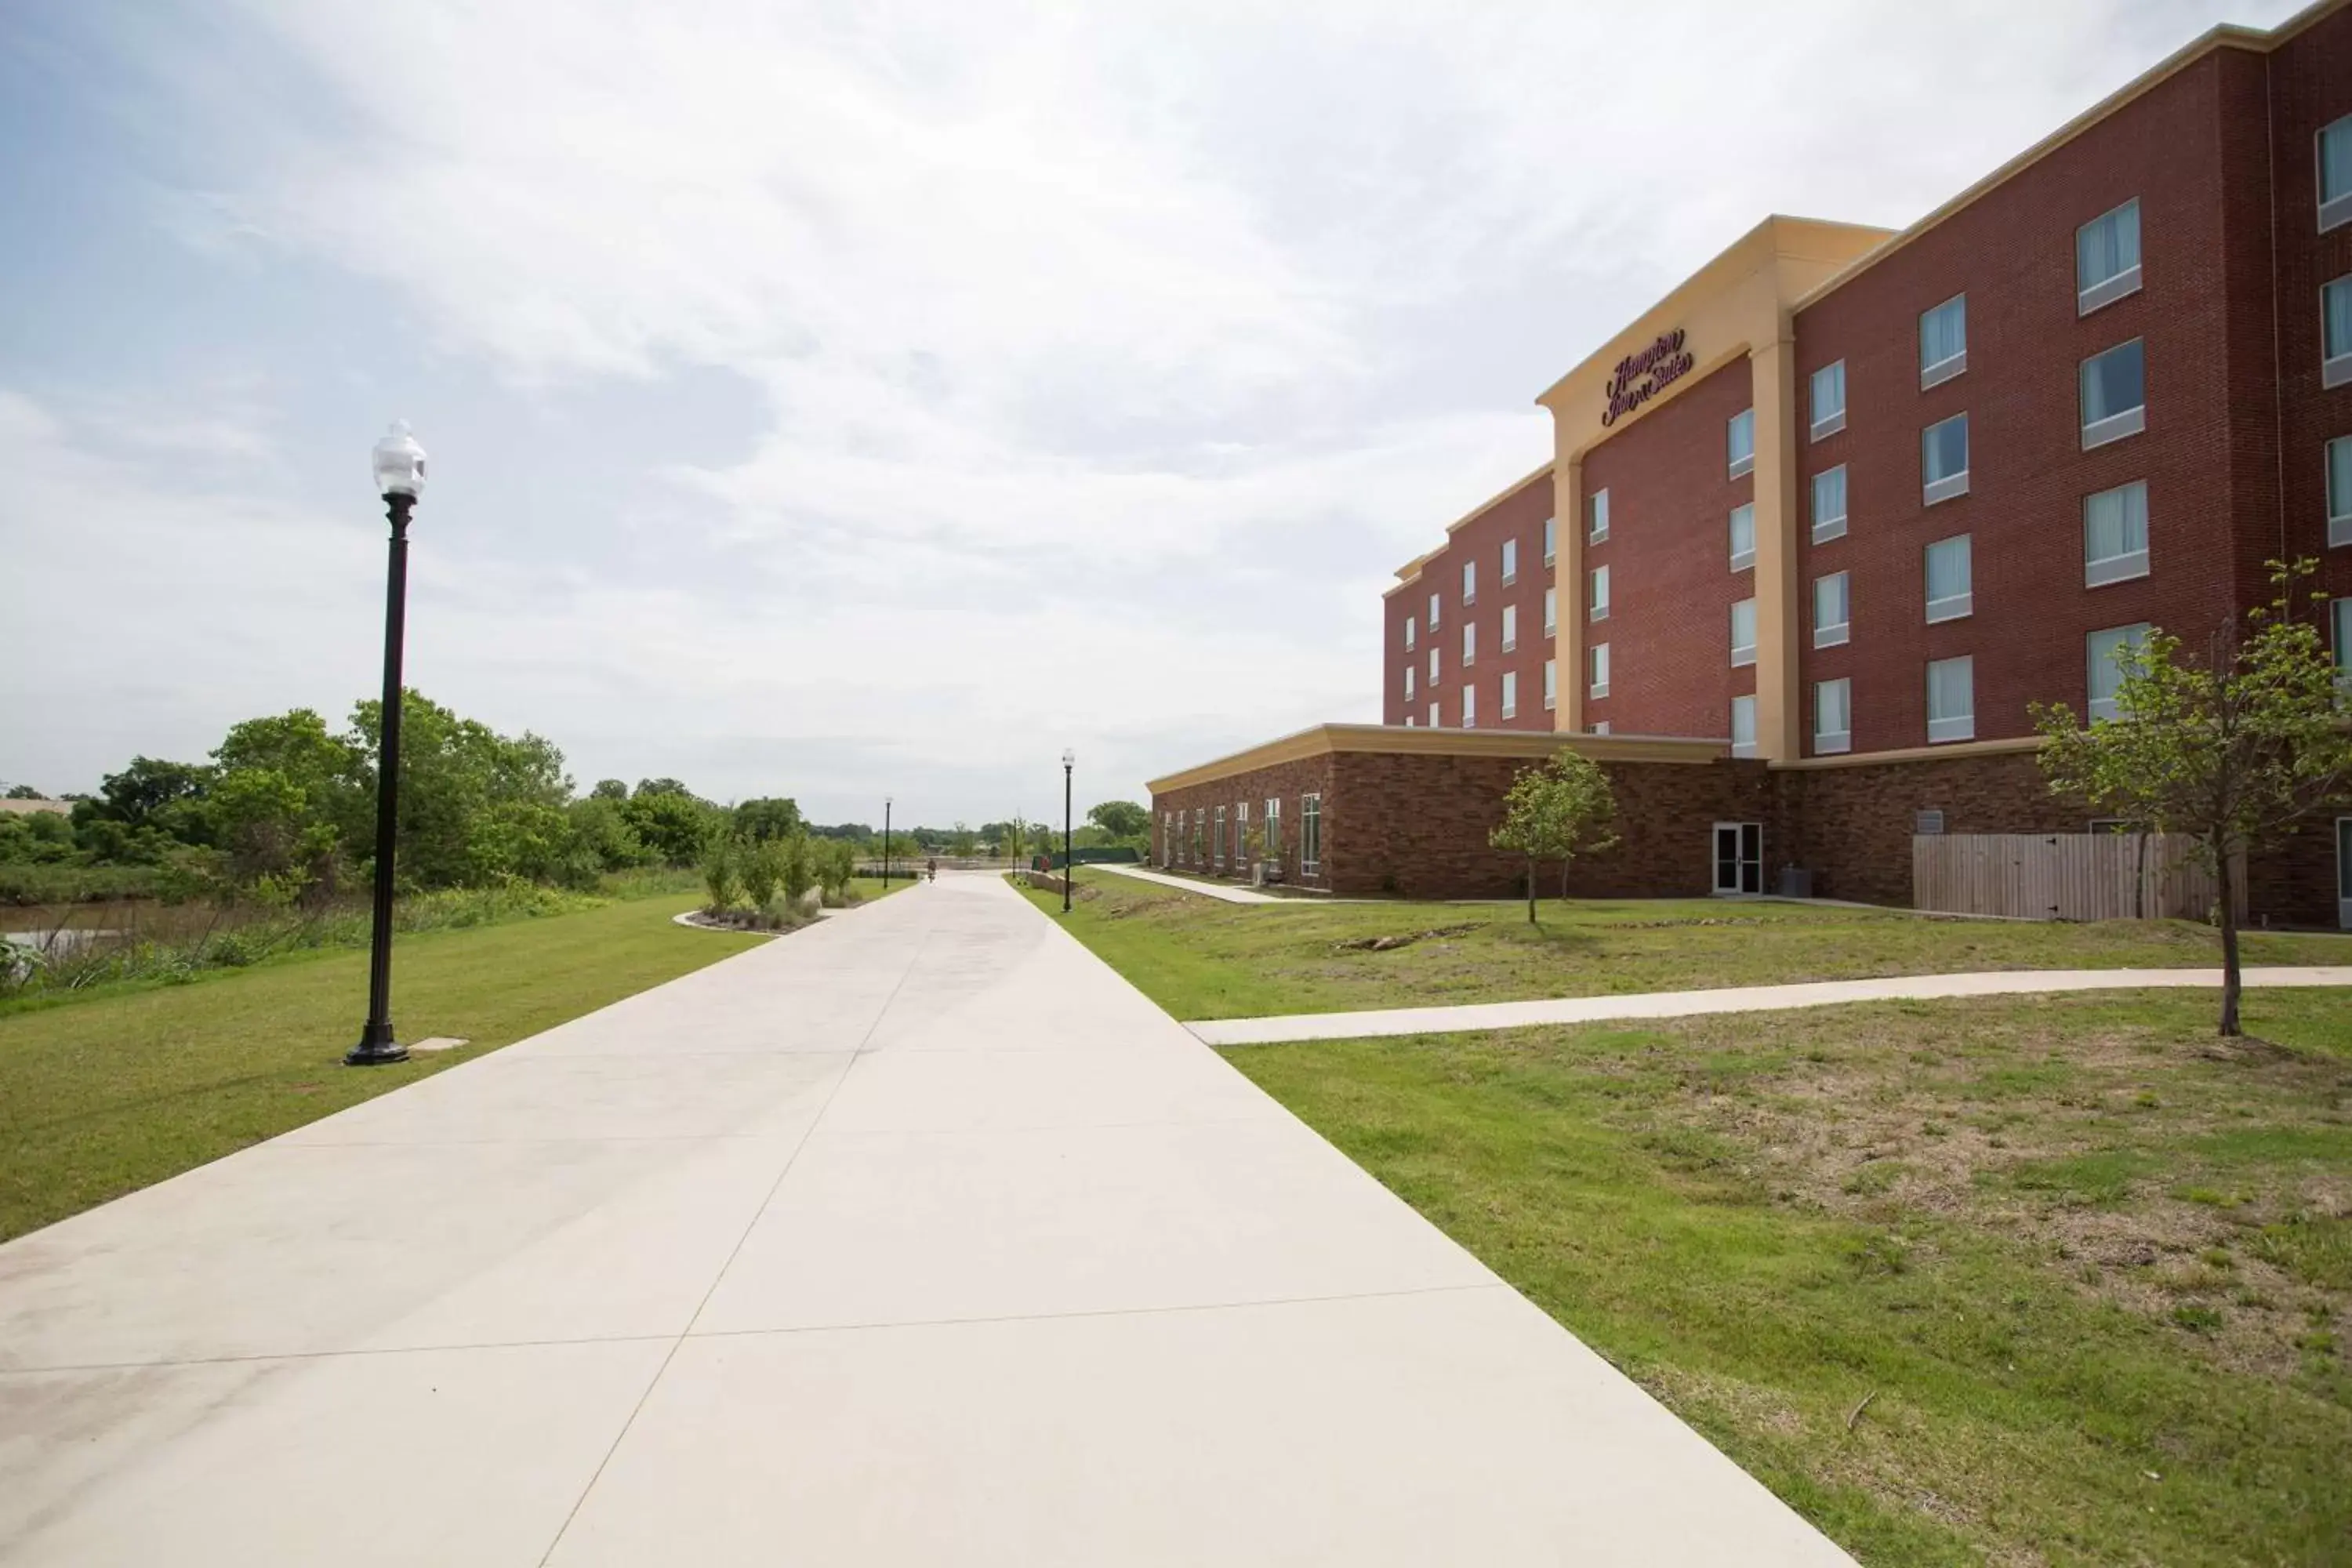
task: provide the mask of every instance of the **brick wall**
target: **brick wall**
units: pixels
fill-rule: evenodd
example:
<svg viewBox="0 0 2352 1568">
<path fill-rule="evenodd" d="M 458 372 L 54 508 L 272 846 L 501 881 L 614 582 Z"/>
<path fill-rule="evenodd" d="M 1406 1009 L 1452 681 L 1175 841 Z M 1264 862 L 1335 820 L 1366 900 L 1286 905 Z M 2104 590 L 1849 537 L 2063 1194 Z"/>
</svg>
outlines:
<svg viewBox="0 0 2352 1568">
<path fill-rule="evenodd" d="M 1476 728 L 1549 731 L 1554 720 L 1542 705 L 1542 665 L 1553 653 L 1543 630 L 1543 595 L 1552 575 L 1542 561 L 1544 521 L 1552 515 L 1553 483 L 1549 471 L 1494 502 L 1451 533 L 1443 548 L 1423 564 L 1417 579 L 1391 593 L 1384 602 L 1382 723 L 1428 725 L 1430 702 L 1438 701 L 1441 725 L 1458 728 L 1462 721 L 1462 690 L 1466 684 L 1476 687 Z M 1514 652 L 1503 652 L 1501 633 L 1504 606 L 1516 607 L 1517 634 Z M 1517 573 L 1510 584 L 1502 581 L 1501 556 L 1505 539 L 1517 542 Z M 1502 677 L 1507 670 L 1516 676 L 1517 700 L 1513 717 L 1502 716 Z M 1462 601 L 1462 566 L 1467 561 L 1476 564 L 1476 602 L 1467 606 Z M 1476 624 L 1475 661 L 1465 668 L 1462 661 L 1462 626 Z M 1433 644 L 1427 608 L 1432 593 L 1441 599 L 1440 628 Z M 1433 689 L 1428 679 L 1431 647 L 1438 649 L 1441 675 Z M 1408 664 L 1415 668 L 1414 696 L 1408 701 L 1403 695 L 1403 672 Z M 1403 628 L 1409 618 L 1417 626 L 1416 648 L 1405 651 Z"/>
<path fill-rule="evenodd" d="M 1333 888 L 1328 804 L 1333 796 L 1333 754 L 1324 753 L 1153 796 L 1155 825 L 1168 813 L 1207 814 L 1213 826 L 1217 806 L 1225 808 L 1229 848 L 1221 864 L 1209 833 L 1202 836 L 1203 853 L 1194 855 L 1189 830 L 1178 855 L 1155 857 L 1156 863 L 1181 870 L 1246 880 L 1250 873 L 1247 864 L 1236 864 L 1230 851 L 1230 833 L 1235 807 L 1246 804 L 1252 825 L 1262 824 L 1265 801 L 1272 797 L 1281 800 L 1279 843 L 1272 847 L 1288 882 L 1328 889 Z M 1312 878 L 1304 875 L 1299 858 L 1303 795 L 1318 793 L 1326 802 L 1325 853 L 1320 872 Z"/>
<path fill-rule="evenodd" d="M 1753 478 L 1727 478 L 1727 420 L 1751 405 L 1750 368 L 1744 357 L 1717 370 L 1584 456 L 1584 492 L 1610 491 L 1611 532 L 1605 542 L 1585 546 L 1586 568 L 1610 567 L 1612 610 L 1607 621 L 1588 626 L 1588 642 L 1611 645 L 1610 697 L 1586 703 L 1586 727 L 1607 721 L 1615 733 L 1724 738 L 1729 734 L 1731 699 L 1755 690 L 1753 668 L 1730 668 L 1729 617 L 1731 604 L 1754 594 L 1753 570 L 1729 571 L 1730 509 L 1752 499 Z M 1561 583 L 1561 616 L 1584 615 L 1590 584 Z M 1586 671 L 1561 671 L 1560 679 L 1586 679 Z"/>
<path fill-rule="evenodd" d="M 2200 637 L 2231 608 L 2233 553 L 2216 538 L 2217 523 L 2232 516 L 2229 313 L 2226 309 L 2223 184 L 2261 171 L 2224 167 L 2249 150 L 2221 129 L 2239 100 L 2232 52 L 2194 64 L 1797 314 L 1800 391 L 1819 366 L 1846 362 L 1848 426 L 1819 443 L 1800 437 L 1800 493 L 1808 522 L 1811 475 L 1842 462 L 1847 466 L 1849 533 L 1821 546 L 1799 543 L 1807 612 L 1800 658 L 1810 751 L 1811 682 L 1851 679 L 1853 752 L 1925 745 L 1925 667 L 1931 659 L 1973 657 L 1977 739 L 2029 735 L 2029 700 L 2087 701 L 2085 634 L 2145 620 Z M 2137 479 L 2148 484 L 2151 575 L 2095 589 L 2084 586 L 2082 506 L 2088 494 Z M 2147 431 L 2086 453 L 2080 449 L 2079 365 L 2085 356 L 2137 337 L 2145 341 Z M 2135 196 L 2140 202 L 2143 289 L 2081 318 L 2076 315 L 2076 228 Z M 1965 532 L 1972 537 L 1974 613 L 1965 619 L 1926 625 L 1923 552 L 1928 543 Z M 1920 440 L 1926 426 L 1962 411 L 1969 415 L 1969 494 L 1924 507 Z M 1918 315 L 1961 292 L 1967 295 L 1967 371 L 1925 392 L 1919 388 Z M 1850 572 L 1852 641 L 1843 648 L 1811 649 L 1811 582 L 1839 569 Z"/>
<path fill-rule="evenodd" d="M 1911 839 L 1919 811 L 1941 810 L 1948 833 L 2082 832 L 2093 814 L 2081 803 L 2053 799 L 2042 778 L 2035 753 L 2024 752 L 1777 772 L 1778 812 L 1790 830 L 1785 841 L 1790 860 L 1812 871 L 1815 895 L 1903 907 L 1911 903 Z"/>
</svg>

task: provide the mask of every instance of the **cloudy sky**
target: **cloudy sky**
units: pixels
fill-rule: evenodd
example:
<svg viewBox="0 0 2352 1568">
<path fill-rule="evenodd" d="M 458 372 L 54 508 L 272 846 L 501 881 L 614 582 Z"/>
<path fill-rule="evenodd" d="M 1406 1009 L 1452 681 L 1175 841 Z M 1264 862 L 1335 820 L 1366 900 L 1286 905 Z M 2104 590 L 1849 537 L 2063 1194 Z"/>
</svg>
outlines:
<svg viewBox="0 0 2352 1568">
<path fill-rule="evenodd" d="M 2284 0 L 2038 0 L 1443 5 L 712 3 L 6 0 L 0 16 L 0 779 L 83 791 L 134 752 L 196 759 L 239 717 L 309 705 L 338 717 L 377 684 L 383 563 L 366 453 L 388 418 L 408 417 L 435 461 L 413 552 L 410 682 L 472 717 L 554 738 L 580 778 L 676 774 L 714 799 L 787 792 L 820 820 L 873 819 L 894 791 L 901 821 L 1058 815 L 1058 754 L 1078 750 L 1080 802 L 1140 794 L 1144 778 L 1320 721 L 1378 717 L 1380 589 L 1454 516 L 1545 459 L 1550 437 L 1534 394 L 1707 257 L 1771 210 L 1900 226 L 2218 20 L 2273 24 Z"/>
</svg>

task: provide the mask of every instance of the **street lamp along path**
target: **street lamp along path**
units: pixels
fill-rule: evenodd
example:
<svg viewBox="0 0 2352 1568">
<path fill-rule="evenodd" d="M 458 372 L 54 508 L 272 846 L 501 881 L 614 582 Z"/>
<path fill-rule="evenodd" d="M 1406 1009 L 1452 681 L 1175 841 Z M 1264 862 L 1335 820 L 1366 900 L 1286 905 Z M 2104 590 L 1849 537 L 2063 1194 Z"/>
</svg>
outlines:
<svg viewBox="0 0 2352 1568">
<path fill-rule="evenodd" d="M 1066 778 L 1064 883 L 1064 913 L 1070 912 L 1075 870 L 1072 845 L 1072 780 L 1075 759 L 1074 749 L 1066 748 L 1062 757 Z"/>
<path fill-rule="evenodd" d="M 386 505 L 390 527 L 374 865 L 369 1011 L 360 1040 L 344 1057 L 347 1066 L 378 1065 L 406 1060 L 408 1050 L 396 1041 L 389 1016 L 391 944 L 403 692 L 402 674 L 408 523 L 425 484 L 426 456 L 404 421 L 396 421 L 373 449 L 373 470 L 377 490 Z"/>
</svg>

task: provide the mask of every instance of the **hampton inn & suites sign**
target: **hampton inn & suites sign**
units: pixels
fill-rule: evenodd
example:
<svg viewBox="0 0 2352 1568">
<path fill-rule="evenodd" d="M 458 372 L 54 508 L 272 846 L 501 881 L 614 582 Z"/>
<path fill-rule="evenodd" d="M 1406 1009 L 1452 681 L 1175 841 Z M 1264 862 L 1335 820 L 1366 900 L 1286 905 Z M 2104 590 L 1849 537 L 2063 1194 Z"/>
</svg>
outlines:
<svg viewBox="0 0 2352 1568">
<path fill-rule="evenodd" d="M 1608 405 L 1601 423 L 1605 427 L 1633 412 L 1694 367 L 1695 358 L 1685 347 L 1685 330 L 1677 329 L 1662 334 L 1647 347 L 1619 361 L 1609 386 Z"/>
</svg>

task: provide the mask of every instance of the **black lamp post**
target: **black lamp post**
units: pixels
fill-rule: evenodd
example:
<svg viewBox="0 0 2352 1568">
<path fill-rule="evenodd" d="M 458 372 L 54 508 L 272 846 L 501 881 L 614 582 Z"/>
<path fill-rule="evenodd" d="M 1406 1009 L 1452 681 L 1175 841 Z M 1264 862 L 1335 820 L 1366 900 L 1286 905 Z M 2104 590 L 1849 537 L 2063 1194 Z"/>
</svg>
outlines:
<svg viewBox="0 0 2352 1568">
<path fill-rule="evenodd" d="M 1075 760 L 1075 751 L 1066 748 L 1062 757 L 1066 778 L 1064 912 L 1070 912 L 1075 868 L 1074 856 L 1072 848 L 1072 776 Z"/>
<path fill-rule="evenodd" d="M 409 1052 L 395 1040 L 389 1015 L 392 928 L 403 689 L 402 686 L 407 531 L 412 509 L 422 492 L 425 473 L 425 454 L 401 420 L 373 447 L 373 465 L 376 487 L 388 510 L 390 534 L 379 765 L 369 1011 L 361 1038 L 343 1058 L 348 1066 L 377 1065 L 405 1060 Z"/>
<path fill-rule="evenodd" d="M 882 888 L 887 891 L 889 878 L 890 861 L 890 827 L 893 799 L 886 795 L 886 817 L 882 877 Z"/>
</svg>

